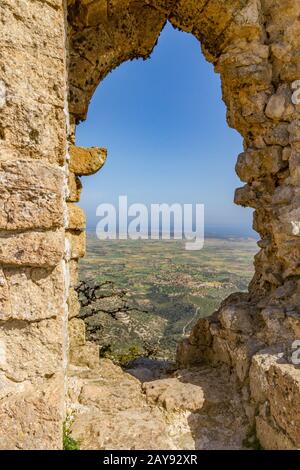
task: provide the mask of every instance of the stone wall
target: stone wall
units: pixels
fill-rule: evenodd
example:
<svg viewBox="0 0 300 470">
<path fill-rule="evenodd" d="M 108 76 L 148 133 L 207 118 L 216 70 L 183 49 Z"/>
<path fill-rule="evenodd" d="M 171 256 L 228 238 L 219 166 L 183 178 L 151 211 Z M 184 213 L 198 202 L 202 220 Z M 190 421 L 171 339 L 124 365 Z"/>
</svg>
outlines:
<svg viewBox="0 0 300 470">
<path fill-rule="evenodd" d="M 0 251 L 0 449 L 60 448 L 62 440 L 62 423 L 64 416 L 65 371 L 67 362 L 66 304 L 67 290 L 65 281 L 67 274 L 65 250 L 65 230 L 67 215 L 65 200 L 66 178 L 65 168 L 67 156 L 67 99 L 65 11 L 61 0 L 37 1 L 2 0 L 0 7 L 0 52 L 1 56 L 0 75 L 0 174 L 1 197 L 0 208 L 1 240 Z"/>
<path fill-rule="evenodd" d="M 291 343 L 300 333 L 299 245 L 300 223 L 299 204 L 300 106 L 292 103 L 292 83 L 300 78 L 299 33 L 300 0 L 69 0 L 66 6 L 63 0 L 3 0 L 0 7 L 1 32 L 0 103 L 0 164 L 2 196 L 0 203 L 1 240 L 0 251 L 0 448 L 61 448 L 64 413 L 65 373 L 68 360 L 67 316 L 71 319 L 71 332 L 77 323 L 78 301 L 75 290 L 78 258 L 84 255 L 84 216 L 75 203 L 79 200 L 81 187 L 80 176 L 94 173 L 104 164 L 106 150 L 78 148 L 75 141 L 75 124 L 86 117 L 89 102 L 98 84 L 113 69 L 126 60 L 149 56 L 167 20 L 182 31 L 191 32 L 201 42 L 203 53 L 221 75 L 224 100 L 228 109 L 228 124 L 238 130 L 244 139 L 244 151 L 238 158 L 236 170 L 245 185 L 236 191 L 235 203 L 255 208 L 254 228 L 260 235 L 260 251 L 255 260 L 255 275 L 246 295 L 231 295 L 211 320 L 199 322 L 190 339 L 180 346 L 178 358 L 181 364 L 193 364 L 205 360 L 213 364 L 224 362 L 231 367 L 244 398 L 245 410 L 264 447 L 290 448 L 300 446 L 299 425 L 300 419 L 296 412 L 300 381 L 299 372 L 290 362 Z M 77 350 L 81 359 L 86 352 Z"/>
</svg>

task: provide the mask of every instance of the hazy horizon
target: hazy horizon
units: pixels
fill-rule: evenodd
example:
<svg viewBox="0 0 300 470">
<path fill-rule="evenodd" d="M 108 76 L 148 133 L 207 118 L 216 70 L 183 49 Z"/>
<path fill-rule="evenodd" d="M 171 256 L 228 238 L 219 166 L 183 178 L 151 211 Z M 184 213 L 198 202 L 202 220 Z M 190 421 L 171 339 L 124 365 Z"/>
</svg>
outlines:
<svg viewBox="0 0 300 470">
<path fill-rule="evenodd" d="M 254 240 L 259 240 L 259 235 L 253 230 L 247 234 L 243 229 L 239 230 L 238 227 L 215 227 L 211 226 L 206 228 L 204 236 L 206 238 L 239 238 L 250 238 Z M 92 232 L 96 234 L 96 226 L 86 226 L 86 232 Z M 164 232 L 161 231 L 153 233 L 159 233 L 160 237 Z M 131 240 L 128 236 L 129 242 Z M 170 239 L 173 240 L 172 236 Z M 157 240 L 160 241 L 165 241 L 163 240 Z M 131 241 L 136 241 L 135 239 Z M 181 239 L 184 240 L 184 237 Z M 121 240 L 124 241 L 124 239 Z"/>
</svg>

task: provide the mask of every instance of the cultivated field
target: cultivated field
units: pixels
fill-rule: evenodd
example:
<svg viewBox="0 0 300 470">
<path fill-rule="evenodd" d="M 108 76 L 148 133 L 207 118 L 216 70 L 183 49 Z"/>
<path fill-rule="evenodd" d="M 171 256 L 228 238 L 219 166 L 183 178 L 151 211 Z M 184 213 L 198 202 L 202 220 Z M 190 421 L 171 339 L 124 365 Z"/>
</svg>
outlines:
<svg viewBox="0 0 300 470">
<path fill-rule="evenodd" d="M 117 357 L 127 354 L 130 349 L 142 354 L 151 351 L 158 358 L 173 359 L 177 341 L 189 332 L 198 319 L 212 314 L 218 307 L 221 301 L 233 292 L 246 290 L 253 273 L 253 258 L 258 249 L 255 241 L 251 239 L 225 239 L 207 238 L 203 250 L 194 252 L 185 250 L 183 241 L 99 241 L 92 233 L 88 233 L 87 242 L 87 254 L 80 264 L 80 279 L 94 283 L 102 283 L 106 281 L 113 281 L 110 285 L 111 292 L 107 294 L 107 284 L 105 299 L 99 299 L 93 310 L 93 315 L 86 315 L 87 331 L 93 340 L 97 340 L 105 354 Z"/>
</svg>

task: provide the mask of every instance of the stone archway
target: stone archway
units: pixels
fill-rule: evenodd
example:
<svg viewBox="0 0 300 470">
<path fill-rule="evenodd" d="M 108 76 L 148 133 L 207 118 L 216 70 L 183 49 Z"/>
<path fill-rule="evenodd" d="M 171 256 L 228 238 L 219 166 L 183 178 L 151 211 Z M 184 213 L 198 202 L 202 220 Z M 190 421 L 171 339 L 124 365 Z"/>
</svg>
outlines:
<svg viewBox="0 0 300 470">
<path fill-rule="evenodd" d="M 67 317 L 76 317 L 78 305 L 74 289 L 78 258 L 84 255 L 84 216 L 74 204 L 80 196 L 79 176 L 93 173 L 102 167 L 106 150 L 75 147 L 75 124 L 85 117 L 89 101 L 98 83 L 114 68 L 125 60 L 149 56 L 166 21 L 184 31 L 191 32 L 199 39 L 206 57 L 221 75 L 224 99 L 228 110 L 228 124 L 238 130 L 244 138 L 244 152 L 238 157 L 237 172 L 246 185 L 236 191 L 235 203 L 255 208 L 254 227 L 261 236 L 260 251 L 255 260 L 255 274 L 247 295 L 236 294 L 227 299 L 213 318 L 199 323 L 188 341 L 180 346 L 178 356 L 179 362 L 186 365 L 205 360 L 211 364 L 226 363 L 235 376 L 250 423 L 265 448 L 294 448 L 300 445 L 300 415 L 296 412 L 299 401 L 300 373 L 291 362 L 291 346 L 294 339 L 300 339 L 299 233 L 299 106 L 292 103 L 292 83 L 300 78 L 299 41 L 300 1 L 289 0 L 68 0 L 68 11 L 63 0 L 50 0 L 46 2 L 17 2 L 13 5 L 5 0 L 0 8 L 3 22 L 1 48 L 3 64 L 0 69 L 1 148 L 0 166 L 3 195 L 0 207 L 1 234 L 0 333 L 0 448 L 60 448 L 64 415 L 66 370 L 68 359 Z M 84 345 L 73 321 L 71 361 L 83 360 L 87 346 L 90 355 L 97 352 L 89 345 Z"/>
</svg>

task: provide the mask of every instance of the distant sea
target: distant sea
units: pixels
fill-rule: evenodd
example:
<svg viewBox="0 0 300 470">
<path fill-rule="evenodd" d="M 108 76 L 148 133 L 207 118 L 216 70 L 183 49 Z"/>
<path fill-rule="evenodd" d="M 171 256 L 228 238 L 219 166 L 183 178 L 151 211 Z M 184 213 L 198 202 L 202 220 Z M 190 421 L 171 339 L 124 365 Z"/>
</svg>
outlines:
<svg viewBox="0 0 300 470">
<path fill-rule="evenodd" d="M 246 229 L 245 227 L 233 226 L 225 226 L 211 225 L 207 225 L 205 232 L 205 238 L 249 238 L 255 240 L 259 240 L 259 236 L 252 228 Z M 88 232 L 96 232 L 96 226 L 88 226 L 87 229 Z M 160 231 L 160 237 L 162 234 Z"/>
</svg>

